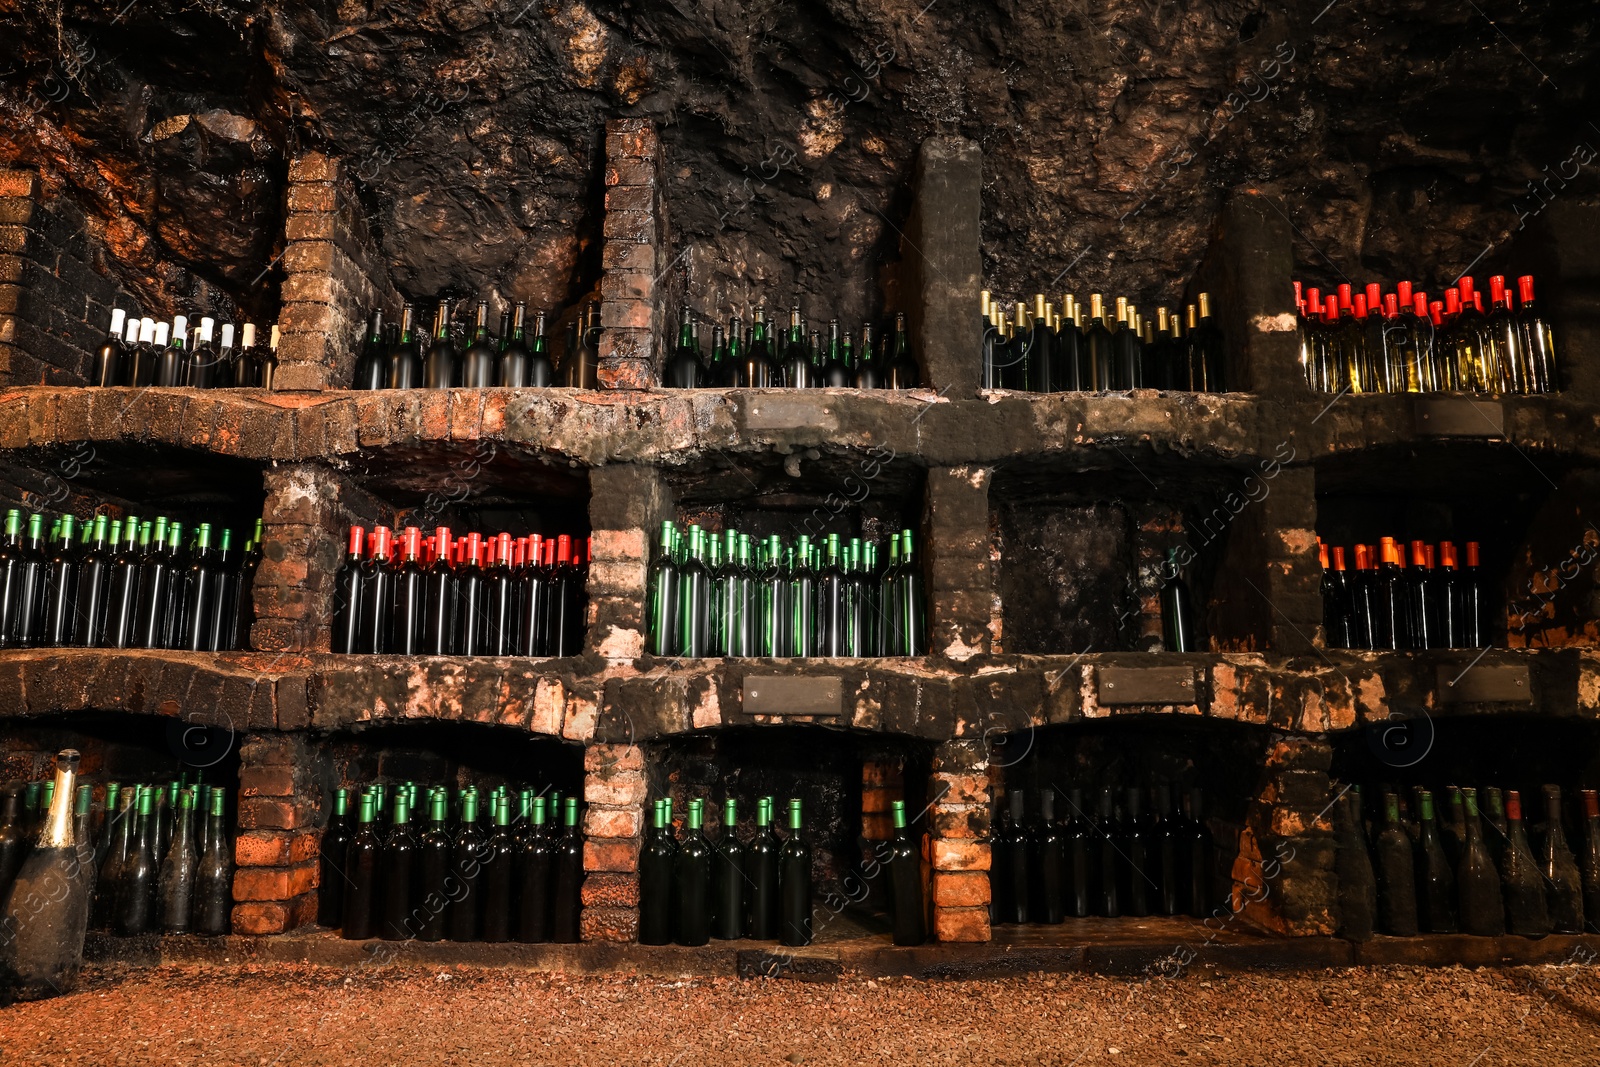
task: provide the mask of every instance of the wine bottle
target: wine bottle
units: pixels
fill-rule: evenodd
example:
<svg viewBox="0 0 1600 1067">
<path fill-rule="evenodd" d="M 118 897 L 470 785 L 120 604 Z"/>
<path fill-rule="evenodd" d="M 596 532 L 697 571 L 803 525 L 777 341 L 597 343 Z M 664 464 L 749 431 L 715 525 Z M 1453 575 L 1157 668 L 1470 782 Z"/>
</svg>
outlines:
<svg viewBox="0 0 1600 1067">
<path fill-rule="evenodd" d="M 1020 787 L 1011 790 L 1008 797 L 1009 811 L 1009 833 L 1005 857 L 1010 869 L 1006 879 L 1009 886 L 1009 904 L 1002 917 L 1002 922 L 1022 924 L 1029 922 L 1033 908 L 1031 893 L 1034 879 L 1031 867 L 1031 827 L 1026 815 L 1026 791 Z"/>
<path fill-rule="evenodd" d="M 1455 874 L 1442 845 L 1436 825 L 1432 793 L 1424 789 L 1419 793 L 1419 831 L 1415 844 L 1414 863 L 1418 926 L 1422 931 L 1432 933 L 1456 933 L 1459 927 L 1456 911 L 1456 891 Z"/>
<path fill-rule="evenodd" d="M 1151 914 L 1151 889 L 1159 885 L 1151 876 L 1150 832 L 1140 816 L 1141 792 L 1137 787 L 1127 787 L 1124 793 L 1123 819 L 1119 835 L 1122 858 L 1120 877 L 1123 914 L 1142 918 Z"/>
<path fill-rule="evenodd" d="M 265 390 L 272 390 L 275 385 L 275 375 L 279 362 L 277 352 L 281 336 L 280 327 L 274 323 L 269 329 L 269 341 L 266 347 L 256 346 L 256 367 L 254 375 L 256 384 Z M 246 333 L 250 333 L 250 325 L 246 323 Z"/>
<path fill-rule="evenodd" d="M 127 313 L 118 307 L 112 311 L 111 324 L 106 338 L 93 357 L 89 378 L 90 385 L 109 387 L 124 384 L 122 379 L 124 349 L 122 336 Z"/>
<path fill-rule="evenodd" d="M 547 612 L 546 601 L 549 595 L 549 573 L 542 563 L 544 539 L 539 535 L 531 535 L 527 542 L 527 559 L 518 576 L 516 637 L 519 654 L 526 656 L 547 655 L 549 643 L 545 631 Z"/>
<path fill-rule="evenodd" d="M 1485 838 L 1491 855 L 1497 865 L 1503 862 L 1504 853 L 1509 841 L 1509 827 L 1503 807 L 1501 790 L 1495 787 L 1489 787 L 1484 791 L 1485 801 L 1482 809 L 1484 818 L 1488 825 L 1484 832 Z"/>
<path fill-rule="evenodd" d="M 1385 823 L 1375 842 L 1376 874 L 1381 925 L 1385 932 L 1394 936 L 1414 936 L 1418 931 L 1416 879 L 1411 840 L 1400 823 L 1399 804 L 1396 794 L 1388 793 L 1385 797 Z"/>
<path fill-rule="evenodd" d="M 1505 794 L 1505 812 L 1508 826 L 1507 841 L 1501 864 L 1501 885 L 1505 903 L 1508 932 L 1520 936 L 1541 937 L 1551 932 L 1551 921 L 1542 874 L 1528 842 L 1522 820 L 1520 794 L 1513 789 Z"/>
<path fill-rule="evenodd" d="M 457 356 L 450 332 L 450 310 L 448 304 L 441 302 L 437 309 L 432 335 L 433 341 L 426 355 L 423 378 L 424 388 L 444 389 L 456 386 L 459 375 Z"/>
<path fill-rule="evenodd" d="M 554 568 L 550 574 L 547 600 L 546 653 L 559 657 L 578 655 L 582 651 L 585 613 L 583 572 L 574 558 L 574 548 L 570 535 L 558 535 L 556 539 Z"/>
<path fill-rule="evenodd" d="M 1032 828 L 1028 839 L 1030 884 L 1028 889 L 1029 921 L 1053 925 L 1063 922 L 1065 917 L 1066 863 L 1065 841 L 1056 822 L 1054 805 L 1055 795 L 1053 786 L 1041 790 L 1039 801 L 1039 816 Z"/>
<path fill-rule="evenodd" d="M 114 797 L 109 786 L 107 792 L 106 847 L 101 858 L 92 913 L 93 929 L 110 931 L 114 927 L 122 870 L 133 843 L 133 834 L 137 821 L 137 808 L 136 803 L 139 787 L 131 785 L 124 789 L 119 789 Z"/>
<path fill-rule="evenodd" d="M 639 862 L 640 884 L 639 943 L 645 945 L 663 945 L 672 943 L 674 914 L 673 885 L 676 874 L 677 846 L 665 827 L 665 815 L 661 800 L 656 800 L 650 810 L 650 831 L 643 844 Z"/>
<path fill-rule="evenodd" d="M 1376 879 L 1366 844 L 1359 804 L 1359 794 L 1352 790 L 1344 794 L 1335 806 L 1338 816 L 1335 820 L 1336 843 L 1335 862 L 1339 919 L 1338 936 L 1352 941 L 1365 941 L 1372 937 L 1378 908 Z"/>
<path fill-rule="evenodd" d="M 724 801 L 721 833 L 714 847 L 713 866 L 713 935 L 722 940 L 734 940 L 743 937 L 744 917 L 744 850 L 737 834 L 737 806 L 734 798 L 730 797 Z"/>
<path fill-rule="evenodd" d="M 512 932 L 514 881 L 517 843 L 509 828 L 510 820 L 509 797 L 499 796 L 494 803 L 494 831 L 488 839 L 480 880 L 483 902 L 482 941 L 493 943 L 510 941 Z"/>
<path fill-rule="evenodd" d="M 1549 323 L 1543 316 L 1534 296 L 1534 278 L 1528 274 L 1517 278 L 1519 301 L 1517 317 L 1520 334 L 1520 348 L 1527 362 L 1526 374 L 1532 391 L 1543 393 L 1554 392 L 1560 389 L 1558 366 L 1553 335 Z"/>
<path fill-rule="evenodd" d="M 700 385 L 701 369 L 701 358 L 694 337 L 694 317 L 690 306 L 684 305 L 681 310 L 678 341 L 667 363 L 664 376 L 663 385 L 669 388 L 695 388 Z"/>
<path fill-rule="evenodd" d="M 552 902 L 552 847 L 546 823 L 546 797 L 533 795 L 530 799 L 530 825 L 519 844 L 515 867 L 518 905 L 517 940 L 524 943 L 539 943 L 549 940 Z M 643 896 L 641 892 L 641 923 Z"/>
<path fill-rule="evenodd" d="M 341 936 L 346 939 L 363 940 L 373 937 L 377 931 L 380 902 L 379 891 L 380 866 L 383 858 L 383 846 L 374 823 L 376 799 L 371 793 L 363 793 L 360 799 L 357 829 L 348 846 L 344 871 L 346 879 L 341 925 Z M 467 895 L 475 902 L 476 898 L 470 891 Z"/>
<path fill-rule="evenodd" d="M 213 621 L 219 610 L 217 599 L 220 587 L 217 581 L 218 568 L 216 557 L 211 544 L 212 529 L 209 523 L 200 523 L 196 543 L 188 568 L 184 585 L 183 633 L 179 642 L 180 646 L 190 651 L 208 650 L 211 642 Z"/>
<path fill-rule="evenodd" d="M 1197 639 L 1194 629 L 1194 614 L 1192 598 L 1178 563 L 1176 546 L 1168 549 L 1167 558 L 1167 568 L 1170 572 L 1161 590 L 1160 596 L 1164 649 L 1169 652 L 1190 652 L 1198 650 Z"/>
<path fill-rule="evenodd" d="M 1478 815 L 1476 789 L 1468 788 L 1462 790 L 1465 811 L 1464 840 L 1457 873 L 1461 928 L 1464 933 L 1480 936 L 1500 936 L 1506 932 L 1506 918 L 1501 889 L 1501 879 L 1484 841 Z"/>
<path fill-rule="evenodd" d="M 685 836 L 677 851 L 674 870 L 675 940 L 677 944 L 688 946 L 706 945 L 710 939 L 712 908 L 712 851 L 702 832 L 703 801 L 696 799 L 689 802 Z"/>
<path fill-rule="evenodd" d="M 363 653 L 386 653 L 392 650 L 395 576 L 391 563 L 392 534 L 389 528 L 380 526 L 374 529 L 370 538 L 370 556 L 361 563 L 359 621 L 356 650 Z"/>
<path fill-rule="evenodd" d="M 782 385 L 788 388 L 799 389 L 813 387 L 816 383 L 812 381 L 813 372 L 810 354 L 807 348 L 799 307 L 791 307 L 789 328 L 785 342 L 782 366 Z"/>
<path fill-rule="evenodd" d="M 29 519 L 26 538 L 19 550 L 16 588 L 12 601 L 15 616 L 12 633 L 13 647 L 35 647 L 43 642 L 45 607 L 48 587 L 46 550 L 42 514 L 32 514 Z"/>
<path fill-rule="evenodd" d="M 44 579 L 45 585 L 44 618 L 38 644 L 53 647 L 71 644 L 76 621 L 75 598 L 78 581 L 78 553 L 75 536 L 76 524 L 73 515 L 62 515 L 57 535 L 45 561 Z"/>
<path fill-rule="evenodd" d="M 480 655 L 484 652 L 487 618 L 486 604 L 487 596 L 484 570 L 480 563 L 483 551 L 482 535 L 472 531 L 465 539 L 465 551 L 456 568 L 456 581 L 459 599 L 459 627 L 456 645 L 458 654 L 470 656 Z"/>
<path fill-rule="evenodd" d="M 356 359 L 352 388 L 362 390 L 374 390 L 384 388 L 387 384 L 389 365 L 388 353 L 385 348 L 382 311 L 374 308 L 369 316 L 363 346 Z"/>
<path fill-rule="evenodd" d="M 460 884 L 459 894 L 453 897 L 447 911 L 447 935 L 452 941 L 465 942 L 478 940 L 482 905 L 481 869 L 488 847 L 488 838 L 478 823 L 478 798 L 474 791 L 464 791 L 460 800 L 460 824 L 456 834 L 451 864 L 453 876 Z"/>
<path fill-rule="evenodd" d="M 1566 934 L 1582 933 L 1584 928 L 1584 908 L 1582 879 L 1576 860 L 1567 844 L 1562 824 L 1561 793 L 1557 785 L 1545 785 L 1543 789 L 1546 807 L 1546 821 L 1544 826 L 1539 857 L 1539 868 L 1547 893 L 1547 904 L 1553 932 Z"/>
<path fill-rule="evenodd" d="M 73 991 L 81 965 L 90 909 L 88 888 L 77 872 L 81 862 L 71 817 L 79 752 L 63 748 L 55 757 L 53 799 L 36 843 L 23 862 L 0 908 L 0 965 L 0 993 L 14 1000 L 34 1000 Z"/>
<path fill-rule="evenodd" d="M 454 842 L 447 828 L 448 793 L 442 786 L 430 790 L 428 798 L 428 819 L 425 828 L 418 838 L 416 863 L 417 879 L 417 897 L 413 920 L 416 940 L 429 943 L 443 940 L 445 935 L 445 916 L 453 885 L 451 866 Z"/>
<path fill-rule="evenodd" d="M 192 923 L 195 883 L 199 858 L 194 845 L 194 793 L 188 789 L 180 793 L 174 834 L 161 867 L 159 879 L 161 924 L 166 933 L 189 933 Z"/>
<path fill-rule="evenodd" d="M 156 352 L 154 385 L 158 387 L 178 387 L 184 385 L 187 341 L 187 318 L 179 314 L 173 319 L 170 345 L 167 339 L 167 323 L 157 323 L 155 339 Z"/>
<path fill-rule="evenodd" d="M 789 576 L 788 596 L 790 615 L 788 628 L 790 643 L 789 655 L 796 657 L 812 657 L 818 655 L 817 594 L 816 574 L 811 561 L 813 552 L 809 536 L 802 534 L 796 538 L 793 563 L 785 569 Z"/>
<path fill-rule="evenodd" d="M 675 534 L 674 524 L 669 520 L 662 522 L 657 554 L 651 564 L 648 579 L 650 614 L 649 634 L 651 654 L 657 656 L 677 656 L 682 651 L 678 633 L 680 579 L 678 565 L 673 553 Z"/>
<path fill-rule="evenodd" d="M 436 528 L 433 539 L 435 547 L 434 555 L 427 565 L 424 577 L 426 614 L 423 626 L 422 653 L 428 655 L 450 655 L 456 651 L 456 634 L 459 616 L 459 589 L 451 556 L 453 542 L 451 529 L 442 526 Z"/>
<path fill-rule="evenodd" d="M 1064 910 L 1066 915 L 1076 918 L 1088 917 L 1092 912 L 1092 888 L 1095 884 L 1092 860 L 1094 850 L 1091 827 L 1083 808 L 1083 790 L 1074 786 L 1067 794 L 1069 811 L 1063 830 L 1063 844 L 1066 861 L 1066 882 L 1064 896 Z"/>
<path fill-rule="evenodd" d="M 829 534 L 825 543 L 825 563 L 817 579 L 817 603 L 818 655 L 825 657 L 841 657 L 846 655 L 845 592 L 845 574 L 839 555 L 840 543 L 838 534 Z"/>
<path fill-rule="evenodd" d="M 74 851 L 73 870 L 81 884 L 92 915 L 92 906 L 98 869 L 96 848 L 93 831 L 93 799 L 94 787 L 86 782 L 78 785 L 74 798 L 73 817 Z M 0 890 L 0 900 L 3 900 L 3 890 Z"/>
<path fill-rule="evenodd" d="M 779 891 L 781 903 L 779 930 L 780 943 L 787 946 L 810 945 L 813 935 L 811 860 L 811 851 L 803 836 L 801 800 L 792 798 L 789 805 L 789 834 L 779 851 Z"/>
<path fill-rule="evenodd" d="M 893 943 L 902 946 L 923 945 L 927 936 L 927 921 L 924 900 L 921 850 L 909 834 L 904 801 L 896 800 L 891 806 L 894 835 L 888 844 L 886 861 L 890 880 L 893 930 Z"/>
<path fill-rule="evenodd" d="M 1600 792 L 1593 790 L 1583 790 L 1584 829 L 1581 847 L 1581 866 L 1583 890 L 1583 903 L 1586 932 L 1593 933 L 1600 932 Z"/>
<path fill-rule="evenodd" d="M 101 514 L 93 520 L 91 545 L 78 562 L 77 582 L 73 597 L 74 614 L 71 643 L 80 647 L 94 647 L 100 644 L 106 628 L 107 602 L 113 558 L 117 553 L 121 530 L 121 521 L 111 522 Z M 0 574 L 4 574 L 4 559 L 0 557 Z M 109 547 L 107 541 L 108 530 L 110 534 Z"/>
<path fill-rule="evenodd" d="M 424 358 L 422 344 L 415 330 L 413 305 L 408 302 L 403 304 L 398 341 L 388 350 L 384 383 L 387 388 L 396 389 L 418 388 L 424 379 Z"/>
<path fill-rule="evenodd" d="M 155 836 L 154 789 L 141 789 L 138 798 L 136 835 L 118 878 L 116 932 L 124 937 L 142 934 L 154 928 L 155 892 L 159 869 Z"/>
<path fill-rule="evenodd" d="M 1149 854 L 1157 885 L 1153 910 L 1162 915 L 1182 915 L 1183 873 L 1180 852 L 1181 845 L 1180 834 L 1181 815 L 1174 805 L 1171 787 L 1165 783 L 1156 787 L 1154 795 L 1153 818 L 1150 834 Z"/>
<path fill-rule="evenodd" d="M 5 900 L 6 893 L 17 874 L 28 851 L 28 845 L 25 837 L 22 812 L 22 790 L 19 785 L 10 784 L 0 794 L 0 903 Z"/>
<path fill-rule="evenodd" d="M 704 533 L 698 525 L 690 525 L 688 529 L 689 541 L 689 555 L 680 565 L 678 585 L 679 617 L 677 628 L 679 633 L 679 655 L 692 658 L 701 658 L 707 654 L 710 638 L 711 575 L 705 561 L 706 550 Z"/>
<path fill-rule="evenodd" d="M 461 359 L 461 385 L 467 388 L 484 388 L 494 386 L 497 354 L 489 337 L 487 302 L 480 300 L 477 305 L 471 342 Z"/>
<path fill-rule="evenodd" d="M 319 867 L 317 924 L 326 927 L 339 927 L 342 918 L 347 880 L 347 852 L 354 833 L 349 813 L 349 790 L 340 787 L 335 793 L 334 810 L 319 842 Z"/>
<path fill-rule="evenodd" d="M 527 347 L 525 333 L 526 304 L 520 301 L 515 303 L 508 328 L 502 328 L 502 348 L 497 359 L 496 378 L 499 386 L 509 388 L 522 388 L 529 384 L 528 380 L 531 355 Z"/>
<path fill-rule="evenodd" d="M 402 559 L 394 572 L 393 585 L 394 615 L 392 625 L 392 649 L 398 654 L 410 656 L 424 654 L 426 610 L 426 574 L 421 561 L 421 530 L 415 526 L 404 529 Z M 342 571 L 336 589 L 336 597 L 345 593 L 345 577 Z"/>
<path fill-rule="evenodd" d="M 382 900 L 378 935 L 385 940 L 405 940 L 412 936 L 412 912 L 417 874 L 418 843 L 410 823 L 410 791 L 397 790 L 394 800 L 393 813 L 390 829 L 384 840 L 381 871 Z"/>
<path fill-rule="evenodd" d="M 552 848 L 553 885 L 552 900 L 551 941 L 557 943 L 578 943 L 580 936 L 580 916 L 583 875 L 583 843 L 578 828 L 578 798 L 567 796 L 564 800 L 563 832 Z"/>
<path fill-rule="evenodd" d="M 781 845 L 772 827 L 773 802 L 771 797 L 762 797 L 758 802 L 755 834 L 745 851 L 744 858 L 745 879 L 748 886 L 745 913 L 745 936 L 757 940 L 773 940 L 777 938 L 781 924 L 781 908 L 779 892 Z"/>
<path fill-rule="evenodd" d="M 1016 907 L 1015 866 L 1012 855 L 1013 851 L 1023 846 L 1013 813 L 1009 796 L 1004 806 L 997 802 L 992 817 L 989 839 L 990 865 L 990 918 L 992 926 L 1015 922 Z"/>
<path fill-rule="evenodd" d="M 1094 848 L 1093 867 L 1096 877 L 1095 895 L 1096 915 L 1113 918 L 1122 916 L 1121 877 L 1121 843 L 1117 840 L 1119 825 L 1115 815 L 1113 794 L 1110 788 L 1105 788 L 1100 792 L 1098 814 L 1094 827 Z"/>
</svg>

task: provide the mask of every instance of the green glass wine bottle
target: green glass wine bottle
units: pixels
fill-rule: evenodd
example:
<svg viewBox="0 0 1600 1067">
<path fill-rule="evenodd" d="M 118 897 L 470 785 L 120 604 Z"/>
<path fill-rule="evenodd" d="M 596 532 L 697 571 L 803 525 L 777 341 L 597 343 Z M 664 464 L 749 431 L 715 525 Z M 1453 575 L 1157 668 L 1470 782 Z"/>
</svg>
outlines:
<svg viewBox="0 0 1600 1067">
<path fill-rule="evenodd" d="M 553 877 L 551 942 L 567 944 L 579 942 L 582 884 L 584 879 L 582 838 L 578 828 L 578 797 L 564 797 L 563 834 L 555 843 L 552 854 Z"/>
<path fill-rule="evenodd" d="M 743 937 L 745 884 L 743 869 L 744 850 L 737 833 L 737 804 L 733 797 L 724 800 L 721 833 L 714 846 L 713 869 L 713 932 L 715 937 L 722 940 L 734 940 Z"/>
<path fill-rule="evenodd" d="M 1542 874 L 1529 844 L 1523 824 L 1520 794 L 1512 790 L 1505 793 L 1505 813 L 1508 826 L 1507 841 L 1501 864 L 1501 888 L 1506 909 L 1507 929 L 1509 933 L 1529 937 L 1541 937 L 1551 933 L 1551 921 Z"/>
<path fill-rule="evenodd" d="M 909 835 L 904 800 L 891 802 L 894 833 L 888 852 L 888 865 L 892 891 L 894 944 L 904 946 L 921 945 L 926 939 L 926 923 L 920 850 Z"/>
<path fill-rule="evenodd" d="M 195 882 L 199 858 L 194 846 L 194 793 L 188 789 L 180 793 L 175 831 L 160 870 L 160 908 L 162 929 L 168 933 L 189 933 L 192 923 Z"/>
<path fill-rule="evenodd" d="M 1583 932 L 1584 916 L 1582 880 L 1576 859 L 1568 846 L 1562 825 L 1561 794 L 1558 785 L 1545 785 L 1543 789 L 1546 806 L 1546 817 L 1538 861 L 1547 892 L 1549 910 L 1553 931 L 1562 934 L 1574 934 Z"/>
<path fill-rule="evenodd" d="M 552 873 L 552 843 L 546 823 L 546 797 L 537 794 L 530 799 L 530 827 L 520 842 L 516 866 L 518 920 L 516 924 L 517 941 L 525 943 L 547 942 L 550 932 Z"/>
<path fill-rule="evenodd" d="M 379 872 L 382 856 L 382 843 L 374 820 L 377 807 L 377 797 L 373 792 L 364 791 L 360 800 L 357 829 L 347 849 L 345 873 L 347 880 L 341 924 L 341 936 L 346 939 L 363 940 L 373 937 L 376 931 L 379 905 Z"/>
<path fill-rule="evenodd" d="M 747 885 L 745 921 L 745 937 L 757 940 L 777 939 L 780 919 L 779 890 L 779 865 L 781 844 L 772 827 L 773 801 L 771 797 L 761 797 L 758 802 L 755 834 L 745 851 L 744 868 Z"/>
<path fill-rule="evenodd" d="M 712 906 L 711 888 L 712 870 L 712 851 L 702 832 L 703 818 L 703 800 L 696 799 L 689 802 L 685 834 L 676 856 L 674 878 L 674 896 L 676 901 L 675 930 L 676 943 L 687 946 L 704 946 L 710 939 Z"/>
<path fill-rule="evenodd" d="M 1379 896 L 1381 925 L 1386 933 L 1395 936 L 1414 936 L 1418 930 L 1415 872 L 1412 851 L 1412 842 L 1400 822 L 1398 796 L 1389 792 L 1385 797 L 1385 823 L 1375 842 L 1376 874 Z"/>
<path fill-rule="evenodd" d="M 1461 790 L 1465 812 L 1463 849 L 1457 868 L 1458 897 L 1462 932 L 1479 936 L 1499 936 L 1505 934 L 1506 926 L 1500 878 L 1484 840 L 1478 813 L 1476 789 L 1471 788 Z"/>
<path fill-rule="evenodd" d="M 1454 933 L 1458 931 L 1455 873 L 1448 860 L 1438 834 L 1431 791 L 1423 790 L 1419 796 L 1419 828 L 1415 848 L 1414 865 L 1419 929 L 1431 933 Z"/>
<path fill-rule="evenodd" d="M 781 904 L 779 939 L 781 944 L 788 946 L 803 946 L 811 943 L 813 935 L 811 850 L 803 835 L 801 800 L 791 799 L 789 807 L 789 834 L 779 853 L 779 892 Z"/>
<path fill-rule="evenodd" d="M 75 843 L 73 819 L 74 787 L 80 756 L 75 749 L 62 749 L 55 758 L 53 799 L 34 847 L 24 861 L 0 909 L 0 999 L 31 1000 L 72 992 L 80 972 L 90 912 L 89 891 L 77 873 L 81 860 Z"/>
<path fill-rule="evenodd" d="M 639 942 L 645 945 L 667 945 L 673 941 L 673 883 L 678 848 L 673 838 L 666 830 L 665 811 L 661 800 L 657 800 L 651 807 L 651 832 L 642 849 L 639 863 L 640 875 L 640 901 Z"/>
</svg>

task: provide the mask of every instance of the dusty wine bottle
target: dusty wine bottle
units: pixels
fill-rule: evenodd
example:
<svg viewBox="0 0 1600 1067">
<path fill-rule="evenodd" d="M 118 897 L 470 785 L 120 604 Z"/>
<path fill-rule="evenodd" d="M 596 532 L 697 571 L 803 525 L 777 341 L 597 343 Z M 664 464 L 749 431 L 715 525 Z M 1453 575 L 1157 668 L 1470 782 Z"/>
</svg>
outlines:
<svg viewBox="0 0 1600 1067">
<path fill-rule="evenodd" d="M 34 1000 L 73 991 L 81 967 L 90 909 L 88 889 L 78 870 L 82 859 L 75 842 L 72 815 L 75 780 L 80 757 L 75 749 L 62 749 L 55 758 L 54 794 L 38 839 L 19 870 L 0 912 L 0 992 L 14 1000 Z"/>
</svg>

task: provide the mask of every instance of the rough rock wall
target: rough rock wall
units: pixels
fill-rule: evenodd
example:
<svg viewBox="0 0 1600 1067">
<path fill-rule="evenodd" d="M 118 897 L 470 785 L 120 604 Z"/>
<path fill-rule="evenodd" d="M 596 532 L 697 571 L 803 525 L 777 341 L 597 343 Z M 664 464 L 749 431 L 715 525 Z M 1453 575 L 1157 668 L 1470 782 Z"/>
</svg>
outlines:
<svg viewBox="0 0 1600 1067">
<path fill-rule="evenodd" d="M 1222 196 L 1241 183 L 1276 189 L 1297 231 L 1297 256 L 1307 275 L 1326 281 L 1413 276 L 1433 286 L 1471 265 L 1496 267 L 1523 217 L 1600 172 L 1591 113 L 1595 8 L 1553 0 L 1482 6 L 1367 0 L 1268 8 L 1251 1 L 1040 0 L 705 0 L 694 4 L 615 0 L 353 0 L 260 4 L 221 0 L 99 0 L 70 4 L 15 0 L 0 15 L 0 163 L 31 162 L 80 201 L 130 287 L 156 308 L 177 299 L 274 311 L 288 157 L 318 147 L 348 158 L 400 290 L 418 298 L 483 289 L 553 307 L 582 296 L 597 282 L 602 120 L 617 113 L 654 117 L 663 132 L 680 279 L 702 311 L 798 297 L 811 317 L 856 320 L 894 299 L 884 266 L 897 256 L 916 144 L 934 131 L 975 137 L 984 147 L 984 269 L 996 291 L 1107 289 L 1164 302 L 1175 296 L 1203 252 Z"/>
</svg>

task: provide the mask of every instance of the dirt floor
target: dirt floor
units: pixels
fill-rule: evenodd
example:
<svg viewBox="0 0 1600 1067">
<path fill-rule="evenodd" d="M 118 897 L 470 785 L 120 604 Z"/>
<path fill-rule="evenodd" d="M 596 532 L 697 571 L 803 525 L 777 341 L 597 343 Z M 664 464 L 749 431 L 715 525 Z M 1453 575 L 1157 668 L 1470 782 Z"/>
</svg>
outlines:
<svg viewBox="0 0 1600 1067">
<path fill-rule="evenodd" d="M 1148 981 L 1070 974 L 978 982 L 850 979 L 831 984 L 725 979 L 668 980 L 610 976 L 570 977 L 464 968 L 343 970 L 275 964 L 268 970 L 187 966 L 88 974 L 79 992 L 54 1000 L 0 1009 L 0 1065 L 43 1064 L 363 1065 L 642 1064 L 859 1064 L 1068 1065 L 1083 1064 L 1374 1065 L 1475 1067 L 1600 1064 L 1600 967 L 1552 966 L 1491 970 L 1394 968 L 1249 975 L 1196 972 Z"/>
</svg>

